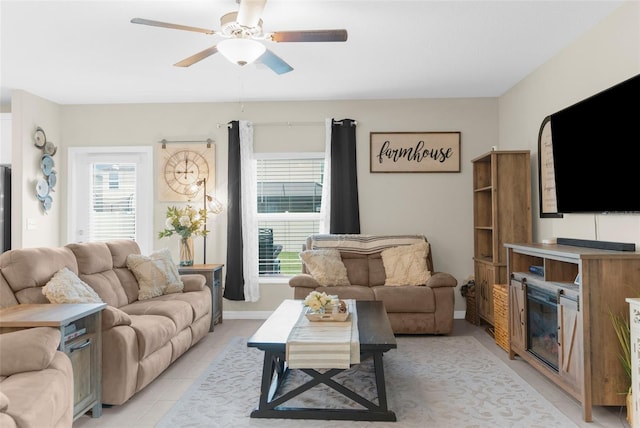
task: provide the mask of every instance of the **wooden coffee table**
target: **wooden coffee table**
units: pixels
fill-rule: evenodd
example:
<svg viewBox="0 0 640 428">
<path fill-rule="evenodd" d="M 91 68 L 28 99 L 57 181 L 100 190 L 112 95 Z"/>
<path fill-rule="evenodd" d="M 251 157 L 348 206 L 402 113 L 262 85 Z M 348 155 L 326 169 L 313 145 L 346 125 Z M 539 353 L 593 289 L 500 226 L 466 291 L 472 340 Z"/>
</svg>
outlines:
<svg viewBox="0 0 640 428">
<path fill-rule="evenodd" d="M 302 306 L 302 300 L 285 300 L 248 341 L 247 345 L 264 351 L 264 358 L 261 382 L 261 391 L 258 408 L 251 413 L 251 418 L 270 418 L 381 421 L 396 421 L 395 412 L 388 410 L 383 361 L 383 354 L 390 349 L 397 348 L 396 340 L 382 302 L 376 301 L 357 301 L 356 305 L 359 334 L 361 361 L 369 357 L 373 358 L 377 396 L 377 404 L 332 379 L 336 375 L 345 370 L 341 369 L 331 369 L 322 372 L 312 369 L 299 369 L 311 377 L 308 382 L 281 396 L 277 396 L 279 388 L 290 371 L 285 360 L 287 339 L 292 328 L 300 317 Z M 364 407 L 364 409 L 308 408 L 286 407 L 286 402 L 319 384 L 324 384 Z"/>
</svg>

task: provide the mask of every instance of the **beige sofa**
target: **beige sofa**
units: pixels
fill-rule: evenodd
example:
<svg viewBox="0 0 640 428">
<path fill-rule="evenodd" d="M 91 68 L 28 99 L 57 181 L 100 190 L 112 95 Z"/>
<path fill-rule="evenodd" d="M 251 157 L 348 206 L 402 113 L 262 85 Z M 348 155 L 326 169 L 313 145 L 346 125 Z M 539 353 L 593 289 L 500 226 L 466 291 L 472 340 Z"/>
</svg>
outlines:
<svg viewBox="0 0 640 428">
<path fill-rule="evenodd" d="M 57 271 L 65 267 L 77 274 L 79 278 L 90 286 L 108 306 L 102 314 L 102 403 L 116 405 L 122 404 L 146 386 L 159 375 L 173 362 L 208 333 L 212 314 L 210 289 L 205 286 L 205 278 L 201 275 L 184 275 L 180 277 L 184 285 L 184 292 L 162 295 L 138 301 L 139 286 L 136 278 L 126 263 L 128 254 L 140 254 L 140 249 L 134 241 L 119 240 L 110 242 L 73 243 L 60 248 L 36 248 L 11 250 L 0 255 L 0 305 L 4 307 L 21 303 L 49 303 L 41 290 Z"/>
<path fill-rule="evenodd" d="M 303 273 L 290 278 L 289 285 L 294 288 L 294 299 L 304 299 L 312 289 L 334 295 L 338 295 L 340 299 L 378 300 L 384 303 L 394 334 L 446 334 L 451 332 L 453 328 L 455 289 L 458 281 L 448 273 L 434 271 L 431 252 L 426 237 L 421 235 L 340 235 L 318 234 L 309 236 L 305 243 L 305 250 L 338 250 L 342 262 L 347 270 L 348 285 L 322 284 L 309 273 L 307 264 L 303 263 Z M 415 245 L 423 245 L 427 242 L 426 261 L 426 268 L 429 272 L 428 279 L 421 285 L 385 285 L 389 278 L 383 262 L 382 251 Z"/>
<path fill-rule="evenodd" d="M 0 428 L 25 427 L 43 427 L 66 428 L 71 427 L 73 416 L 73 374 L 70 360 L 66 354 L 57 350 L 61 336 L 59 330 L 51 327 L 38 327 L 29 329 L 0 334 Z"/>
</svg>

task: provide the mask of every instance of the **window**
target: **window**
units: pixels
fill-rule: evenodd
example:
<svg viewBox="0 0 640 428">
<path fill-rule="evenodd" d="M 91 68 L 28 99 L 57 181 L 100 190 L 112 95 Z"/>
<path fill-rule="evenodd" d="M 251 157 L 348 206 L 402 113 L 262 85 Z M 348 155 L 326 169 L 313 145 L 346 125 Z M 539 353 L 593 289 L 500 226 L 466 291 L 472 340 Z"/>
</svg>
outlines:
<svg viewBox="0 0 640 428">
<path fill-rule="evenodd" d="M 91 163 L 90 168 L 90 185 L 92 197 L 92 202 L 89 212 L 89 241 L 107 241 L 115 239 L 136 239 L 136 215 L 135 208 L 136 186 L 136 163 Z M 104 185 L 106 180 L 109 185 Z"/>
<path fill-rule="evenodd" d="M 298 256 L 307 236 L 319 232 L 323 174 L 324 168 L 324 153 L 298 153 L 296 154 L 257 154 L 257 189 L 259 272 L 261 276 L 278 275 L 293 275 L 301 272 L 302 266 Z"/>
<path fill-rule="evenodd" d="M 153 200 L 153 192 L 148 191 L 152 186 L 152 149 L 147 147 L 80 148 L 69 148 L 70 181 L 69 186 L 70 203 L 69 208 L 68 238 L 69 242 L 97 241 L 108 241 L 116 239 L 133 239 L 138 243 L 143 253 L 149 252 L 153 245 L 153 220 L 152 216 Z"/>
</svg>

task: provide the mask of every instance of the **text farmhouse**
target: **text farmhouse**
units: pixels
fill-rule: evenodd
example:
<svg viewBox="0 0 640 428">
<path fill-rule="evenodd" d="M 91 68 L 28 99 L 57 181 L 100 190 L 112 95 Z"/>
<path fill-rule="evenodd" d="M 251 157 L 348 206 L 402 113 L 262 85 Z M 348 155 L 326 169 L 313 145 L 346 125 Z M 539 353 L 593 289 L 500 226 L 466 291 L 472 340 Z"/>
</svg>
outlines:
<svg viewBox="0 0 640 428">
<path fill-rule="evenodd" d="M 382 164 L 384 160 L 389 160 L 396 162 L 403 160 L 411 162 L 420 162 L 428 158 L 435 161 L 443 163 L 448 159 L 453 156 L 454 150 L 450 147 L 425 147 L 425 143 L 422 139 L 416 143 L 414 147 L 404 148 L 406 147 L 391 148 L 391 142 L 387 139 L 383 144 L 377 156 L 379 164 Z"/>
<path fill-rule="evenodd" d="M 370 137 L 371 150 L 370 157 L 370 172 L 460 172 L 460 132 L 425 132 L 419 133 L 413 132 L 383 133 L 371 132 Z"/>
</svg>

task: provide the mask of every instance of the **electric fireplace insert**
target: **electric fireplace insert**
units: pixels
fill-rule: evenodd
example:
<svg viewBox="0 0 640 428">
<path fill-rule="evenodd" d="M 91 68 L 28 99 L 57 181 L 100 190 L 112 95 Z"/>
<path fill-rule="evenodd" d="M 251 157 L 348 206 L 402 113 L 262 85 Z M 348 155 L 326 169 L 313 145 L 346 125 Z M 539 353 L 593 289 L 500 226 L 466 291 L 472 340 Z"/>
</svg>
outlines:
<svg viewBox="0 0 640 428">
<path fill-rule="evenodd" d="M 558 372 L 558 336 L 557 293 L 547 289 L 533 285 L 529 283 L 527 287 L 527 351 Z"/>
</svg>

